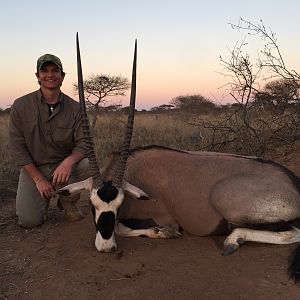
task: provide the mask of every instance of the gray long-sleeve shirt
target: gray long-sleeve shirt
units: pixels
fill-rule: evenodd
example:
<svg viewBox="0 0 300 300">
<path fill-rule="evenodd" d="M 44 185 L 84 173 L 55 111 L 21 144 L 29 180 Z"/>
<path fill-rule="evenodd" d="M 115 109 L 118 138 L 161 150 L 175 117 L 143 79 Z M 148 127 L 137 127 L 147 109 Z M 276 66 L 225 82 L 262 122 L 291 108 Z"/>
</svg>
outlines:
<svg viewBox="0 0 300 300">
<path fill-rule="evenodd" d="M 79 103 L 61 92 L 60 101 L 51 115 L 49 117 L 49 109 L 47 103 L 43 100 L 42 95 L 40 90 L 16 99 L 11 109 L 9 128 L 9 135 L 12 157 L 17 165 L 21 167 L 28 164 L 33 163 L 37 166 L 48 164 L 55 164 L 60 162 L 68 156 L 74 151 L 78 151 L 86 155 L 88 148 L 84 138 L 81 123 L 81 116 Z"/>
</svg>

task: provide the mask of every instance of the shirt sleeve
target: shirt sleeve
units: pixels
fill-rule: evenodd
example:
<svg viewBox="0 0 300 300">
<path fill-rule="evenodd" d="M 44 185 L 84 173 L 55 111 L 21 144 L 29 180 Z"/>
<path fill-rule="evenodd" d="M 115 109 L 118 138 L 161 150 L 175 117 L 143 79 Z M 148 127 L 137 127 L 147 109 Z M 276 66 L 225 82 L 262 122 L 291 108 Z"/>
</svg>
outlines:
<svg viewBox="0 0 300 300">
<path fill-rule="evenodd" d="M 9 123 L 9 142 L 12 158 L 18 167 L 21 167 L 28 164 L 33 163 L 33 160 L 27 148 L 24 135 L 22 120 L 19 113 L 14 105 L 11 108 Z"/>
<path fill-rule="evenodd" d="M 76 119 L 74 126 L 74 132 L 75 144 L 76 144 L 73 150 L 75 153 L 76 151 L 84 154 L 86 158 L 88 156 L 89 148 L 90 148 L 85 137 L 84 136 L 82 125 L 82 119 L 80 109 L 76 116 L 75 121 Z"/>
</svg>

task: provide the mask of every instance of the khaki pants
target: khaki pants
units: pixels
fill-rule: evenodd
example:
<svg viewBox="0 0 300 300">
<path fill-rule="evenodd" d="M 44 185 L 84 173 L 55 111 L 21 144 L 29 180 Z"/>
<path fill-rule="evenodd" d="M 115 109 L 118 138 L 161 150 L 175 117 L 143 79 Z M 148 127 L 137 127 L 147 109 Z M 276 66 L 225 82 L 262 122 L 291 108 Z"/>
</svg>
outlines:
<svg viewBox="0 0 300 300">
<path fill-rule="evenodd" d="M 20 171 L 19 180 L 16 199 L 16 213 L 18 217 L 18 224 L 26 228 L 31 228 L 39 225 L 44 222 L 49 203 L 47 201 L 43 200 L 34 182 L 22 168 Z M 75 165 L 72 171 L 71 177 L 69 183 L 81 181 L 86 179 L 90 176 L 90 172 L 88 159 L 85 158 Z M 46 165 L 38 168 L 44 176 L 51 182 L 51 175 L 57 166 L 58 165 Z M 80 194 L 75 195 L 70 197 L 70 201 L 76 202 L 80 198 Z"/>
</svg>

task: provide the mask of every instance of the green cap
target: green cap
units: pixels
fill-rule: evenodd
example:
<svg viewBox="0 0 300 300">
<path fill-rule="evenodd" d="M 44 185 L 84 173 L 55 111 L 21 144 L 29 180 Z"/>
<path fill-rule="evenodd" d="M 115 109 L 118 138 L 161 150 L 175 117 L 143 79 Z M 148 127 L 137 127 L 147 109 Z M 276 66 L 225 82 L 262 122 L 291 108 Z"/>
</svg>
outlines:
<svg viewBox="0 0 300 300">
<path fill-rule="evenodd" d="M 63 71 L 63 69 L 62 64 L 60 60 L 57 56 L 50 54 L 44 54 L 44 55 L 39 58 L 38 57 L 37 64 L 37 70 L 39 71 L 46 62 L 50 62 L 55 64 L 59 68 Z"/>
</svg>

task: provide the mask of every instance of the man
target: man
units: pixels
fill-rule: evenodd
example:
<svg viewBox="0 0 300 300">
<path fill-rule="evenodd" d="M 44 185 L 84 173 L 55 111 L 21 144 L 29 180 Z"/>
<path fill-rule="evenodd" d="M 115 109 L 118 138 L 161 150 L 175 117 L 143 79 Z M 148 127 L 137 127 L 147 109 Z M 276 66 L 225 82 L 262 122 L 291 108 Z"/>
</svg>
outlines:
<svg viewBox="0 0 300 300">
<path fill-rule="evenodd" d="M 36 76 L 41 89 L 17 99 L 11 109 L 9 132 L 10 144 L 12 156 L 16 163 L 20 168 L 20 173 L 16 199 L 16 211 L 18 218 L 18 222 L 22 227 L 29 228 L 42 224 L 45 218 L 49 202 L 57 186 L 89 178 L 88 160 L 84 157 L 88 148 L 83 135 L 81 124 L 80 104 L 61 92 L 61 86 L 65 76 L 60 59 L 52 54 L 45 54 L 38 59 Z M 73 197 L 60 197 L 57 206 L 64 210 L 66 218 L 70 220 L 77 220 L 82 218 L 82 214 L 75 204 L 81 195 L 77 195 Z"/>
</svg>

